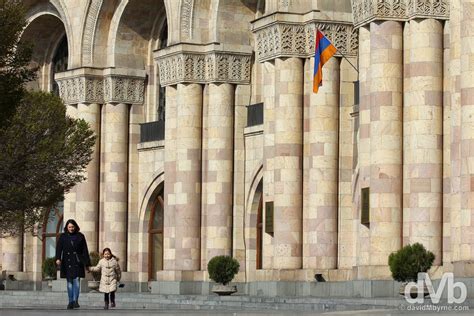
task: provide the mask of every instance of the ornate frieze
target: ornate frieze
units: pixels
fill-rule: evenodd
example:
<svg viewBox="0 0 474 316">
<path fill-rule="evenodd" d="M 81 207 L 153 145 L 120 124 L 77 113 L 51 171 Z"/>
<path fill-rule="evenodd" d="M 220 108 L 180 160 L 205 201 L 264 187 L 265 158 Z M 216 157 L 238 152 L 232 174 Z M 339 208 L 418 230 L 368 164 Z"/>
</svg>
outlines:
<svg viewBox="0 0 474 316">
<path fill-rule="evenodd" d="M 144 100 L 144 96 L 145 76 L 134 74 L 128 75 L 115 73 L 105 69 L 81 68 L 56 74 L 55 79 L 59 86 L 60 96 L 66 104 L 91 103 L 113 103 L 142 104 Z"/>
<path fill-rule="evenodd" d="M 449 19 L 449 0 L 407 0 L 407 14 L 408 18 L 422 18 Z"/>
<path fill-rule="evenodd" d="M 180 83 L 199 83 L 222 82 L 241 84 L 249 84 L 250 80 L 250 68 L 251 54 L 238 53 L 218 52 L 214 51 L 208 52 L 186 52 L 180 51 L 171 54 L 158 57 L 157 61 L 160 79 L 160 85 L 165 86 Z"/>
<path fill-rule="evenodd" d="M 68 77 L 60 79 L 56 79 L 59 87 L 60 96 L 66 104 L 89 103 L 103 103 L 103 81 L 101 77 L 79 76 L 77 77 Z"/>
<path fill-rule="evenodd" d="M 351 23 L 347 22 L 333 23 L 335 22 L 311 21 L 303 23 L 276 22 L 264 27 L 259 28 L 254 31 L 255 35 L 257 56 L 258 61 L 262 62 L 279 57 L 297 57 L 308 58 L 314 55 L 315 40 L 316 28 L 323 32 L 339 51 L 335 54 L 341 57 L 341 54 L 353 56 L 357 54 L 358 42 L 357 36 Z"/>
<path fill-rule="evenodd" d="M 352 8 L 354 25 L 358 27 L 376 20 L 398 20 L 403 21 L 415 18 L 424 18 L 445 19 L 449 18 L 449 0 L 352 0 Z"/>
<path fill-rule="evenodd" d="M 144 78 L 140 78 L 126 77 L 118 75 L 113 75 L 109 76 L 104 76 L 104 99 L 105 103 L 114 103 L 137 104 L 142 104 L 144 100 Z"/>
</svg>

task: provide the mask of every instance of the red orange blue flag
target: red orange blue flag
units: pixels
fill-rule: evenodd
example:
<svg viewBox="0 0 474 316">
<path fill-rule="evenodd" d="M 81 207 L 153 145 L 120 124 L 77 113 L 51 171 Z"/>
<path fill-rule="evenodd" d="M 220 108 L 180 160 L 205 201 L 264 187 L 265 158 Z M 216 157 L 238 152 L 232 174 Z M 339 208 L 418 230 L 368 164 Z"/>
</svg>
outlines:
<svg viewBox="0 0 474 316">
<path fill-rule="evenodd" d="M 316 31 L 315 46 L 314 68 L 313 83 L 313 92 L 316 93 L 318 92 L 320 86 L 322 86 L 322 68 L 325 63 L 335 54 L 337 50 L 335 46 L 318 30 Z"/>
</svg>

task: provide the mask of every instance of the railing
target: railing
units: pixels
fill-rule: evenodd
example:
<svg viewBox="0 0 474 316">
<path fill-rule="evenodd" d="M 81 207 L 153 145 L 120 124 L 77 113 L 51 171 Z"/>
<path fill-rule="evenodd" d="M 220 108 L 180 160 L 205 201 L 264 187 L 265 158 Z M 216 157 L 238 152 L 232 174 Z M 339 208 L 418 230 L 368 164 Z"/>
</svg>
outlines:
<svg viewBox="0 0 474 316">
<path fill-rule="evenodd" d="M 264 110 L 263 103 L 256 103 L 258 104 L 254 104 L 247 106 L 247 127 L 259 125 L 263 124 L 264 120 Z"/>
<path fill-rule="evenodd" d="M 140 142 L 146 142 L 164 140 L 165 132 L 165 121 L 161 120 L 160 121 L 156 121 L 147 123 L 140 124 Z"/>
</svg>

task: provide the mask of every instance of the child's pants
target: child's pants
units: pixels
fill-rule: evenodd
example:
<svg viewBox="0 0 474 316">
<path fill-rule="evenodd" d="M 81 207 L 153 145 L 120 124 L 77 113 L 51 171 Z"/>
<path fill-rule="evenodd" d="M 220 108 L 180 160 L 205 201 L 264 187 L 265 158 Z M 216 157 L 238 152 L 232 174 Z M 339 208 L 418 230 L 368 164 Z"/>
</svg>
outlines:
<svg viewBox="0 0 474 316">
<path fill-rule="evenodd" d="M 104 299 L 105 303 L 109 304 L 109 293 L 110 295 L 110 299 L 111 303 L 115 303 L 115 291 L 108 293 L 104 293 Z"/>
</svg>

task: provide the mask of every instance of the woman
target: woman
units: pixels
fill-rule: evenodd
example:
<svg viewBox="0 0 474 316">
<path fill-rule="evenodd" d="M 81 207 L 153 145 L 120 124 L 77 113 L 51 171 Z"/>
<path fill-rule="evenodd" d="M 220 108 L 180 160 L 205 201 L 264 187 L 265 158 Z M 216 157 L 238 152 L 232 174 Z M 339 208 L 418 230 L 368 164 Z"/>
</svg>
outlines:
<svg viewBox="0 0 474 316">
<path fill-rule="evenodd" d="M 79 308 L 78 300 L 80 288 L 80 278 L 85 277 L 85 267 L 90 267 L 90 261 L 88 249 L 85 237 L 80 231 L 80 229 L 75 220 L 70 219 L 65 223 L 64 231 L 59 238 L 56 249 L 56 264 L 60 266 L 61 278 L 66 278 L 69 301 L 67 309 Z"/>
</svg>

